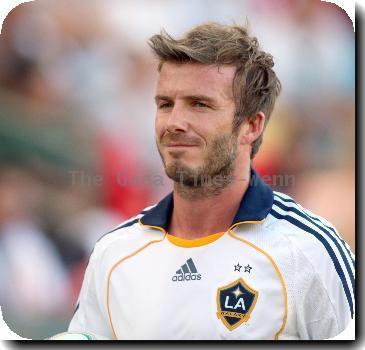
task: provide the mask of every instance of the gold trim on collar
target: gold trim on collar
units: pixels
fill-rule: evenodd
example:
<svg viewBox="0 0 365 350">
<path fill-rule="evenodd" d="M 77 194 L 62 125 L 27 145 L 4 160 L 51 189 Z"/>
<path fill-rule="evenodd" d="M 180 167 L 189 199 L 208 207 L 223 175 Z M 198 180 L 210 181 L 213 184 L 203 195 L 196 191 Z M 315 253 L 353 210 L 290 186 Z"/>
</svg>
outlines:
<svg viewBox="0 0 365 350">
<path fill-rule="evenodd" d="M 227 232 L 221 232 L 213 234 L 210 235 L 195 239 L 186 239 L 174 236 L 167 233 L 166 238 L 173 244 L 180 247 L 190 248 L 195 247 L 206 245 L 215 241 L 225 234 Z"/>
<path fill-rule="evenodd" d="M 257 221 L 251 220 L 253 221 L 244 221 L 238 222 L 230 226 L 230 229 L 229 227 L 228 232 L 230 231 L 235 227 L 241 224 L 258 224 L 263 223 L 266 219 L 265 217 L 264 219 Z"/>
<path fill-rule="evenodd" d="M 141 226 L 156 229 L 162 231 L 168 240 L 173 244 L 180 247 L 189 248 L 197 247 L 206 245 L 212 243 L 218 239 L 226 233 L 231 231 L 235 227 L 241 224 L 259 224 L 265 221 L 265 218 L 259 221 L 246 221 L 238 222 L 230 226 L 228 230 L 224 232 L 221 232 L 195 239 L 186 239 L 174 236 L 166 232 L 162 227 L 158 226 L 147 225 L 142 223 L 141 219 L 140 217 L 138 221 Z"/>
<path fill-rule="evenodd" d="M 142 223 L 141 218 L 140 219 L 139 217 L 138 222 L 142 227 L 147 227 L 157 229 L 163 232 L 165 236 L 167 233 L 162 227 L 149 225 L 145 224 Z"/>
</svg>

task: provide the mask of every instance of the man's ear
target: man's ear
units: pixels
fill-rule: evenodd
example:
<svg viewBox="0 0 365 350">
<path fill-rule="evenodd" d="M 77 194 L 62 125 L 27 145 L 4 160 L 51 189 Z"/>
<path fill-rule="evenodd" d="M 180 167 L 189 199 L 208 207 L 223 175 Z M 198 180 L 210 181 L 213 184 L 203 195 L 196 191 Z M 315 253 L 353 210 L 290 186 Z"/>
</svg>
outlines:
<svg viewBox="0 0 365 350">
<path fill-rule="evenodd" d="M 240 144 L 245 145 L 252 145 L 253 142 L 259 138 L 263 131 L 264 130 L 266 117 L 264 113 L 260 111 L 253 116 L 248 117 L 243 123 L 241 127 L 241 129 L 239 133 L 239 140 Z"/>
</svg>

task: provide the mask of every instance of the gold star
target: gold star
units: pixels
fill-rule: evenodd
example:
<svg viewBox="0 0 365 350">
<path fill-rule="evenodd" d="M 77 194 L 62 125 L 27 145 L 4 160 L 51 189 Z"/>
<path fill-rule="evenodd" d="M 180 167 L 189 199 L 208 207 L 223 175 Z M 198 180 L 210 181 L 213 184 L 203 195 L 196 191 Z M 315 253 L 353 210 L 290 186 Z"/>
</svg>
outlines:
<svg viewBox="0 0 365 350">
<path fill-rule="evenodd" d="M 236 298 L 242 294 L 243 294 L 238 286 L 237 289 L 233 291 L 233 293 L 236 297 Z"/>
</svg>

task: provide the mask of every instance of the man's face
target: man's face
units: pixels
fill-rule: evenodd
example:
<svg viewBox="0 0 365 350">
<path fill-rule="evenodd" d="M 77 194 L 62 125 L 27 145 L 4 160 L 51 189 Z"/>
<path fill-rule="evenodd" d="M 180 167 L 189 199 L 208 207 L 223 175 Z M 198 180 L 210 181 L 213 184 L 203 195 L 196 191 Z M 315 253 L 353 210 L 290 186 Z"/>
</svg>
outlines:
<svg viewBox="0 0 365 350">
<path fill-rule="evenodd" d="M 157 86 L 156 101 L 157 108 L 156 125 L 156 142 L 168 176 L 175 181 L 180 182 L 188 186 L 201 186 L 201 178 L 209 179 L 218 176 L 227 176 L 233 172 L 237 151 L 237 135 L 231 132 L 235 108 L 233 97 L 232 84 L 236 68 L 232 66 L 217 66 L 194 63 L 186 63 L 182 64 L 167 62 L 162 66 Z"/>
</svg>

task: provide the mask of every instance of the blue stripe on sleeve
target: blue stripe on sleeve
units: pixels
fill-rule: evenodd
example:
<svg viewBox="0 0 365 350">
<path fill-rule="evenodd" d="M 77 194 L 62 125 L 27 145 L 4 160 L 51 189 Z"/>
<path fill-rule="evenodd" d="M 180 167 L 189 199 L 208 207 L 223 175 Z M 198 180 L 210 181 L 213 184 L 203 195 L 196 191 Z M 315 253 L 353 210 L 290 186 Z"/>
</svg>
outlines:
<svg viewBox="0 0 365 350">
<path fill-rule="evenodd" d="M 272 215 L 276 218 L 285 220 L 307 232 L 311 234 L 317 238 L 323 245 L 327 251 L 333 263 L 339 277 L 342 283 L 343 288 L 350 308 L 351 318 L 353 318 L 354 311 L 352 298 L 348 284 L 347 284 L 345 276 L 341 266 L 332 248 L 325 238 L 320 233 L 304 224 L 291 216 L 287 215 L 283 215 L 279 213 L 272 209 L 270 213 Z"/>
<path fill-rule="evenodd" d="M 274 203 L 276 205 L 282 209 L 288 211 L 294 212 L 298 215 L 305 219 L 307 221 L 319 228 L 323 233 L 333 241 L 337 248 L 341 256 L 346 267 L 347 272 L 350 278 L 353 292 L 354 290 L 354 276 L 350 266 L 342 248 L 338 242 L 325 228 L 314 221 L 307 218 L 305 214 L 296 208 L 292 207 L 288 207 L 286 206 L 282 203 L 275 200 Z M 351 256 L 350 254 L 350 258 L 351 260 Z"/>
<path fill-rule="evenodd" d="M 298 207 L 298 209 L 308 217 L 313 220 L 317 222 L 322 226 L 330 230 L 338 237 L 350 258 L 354 268 L 355 266 L 355 262 L 349 250 L 346 245 L 346 243 L 340 236 L 333 227 L 329 226 L 324 223 L 317 217 L 311 215 L 307 212 L 300 208 L 296 202 L 292 199 L 283 197 L 274 192 L 274 195 L 279 198 L 279 199 L 288 203 L 292 203 Z"/>
</svg>

